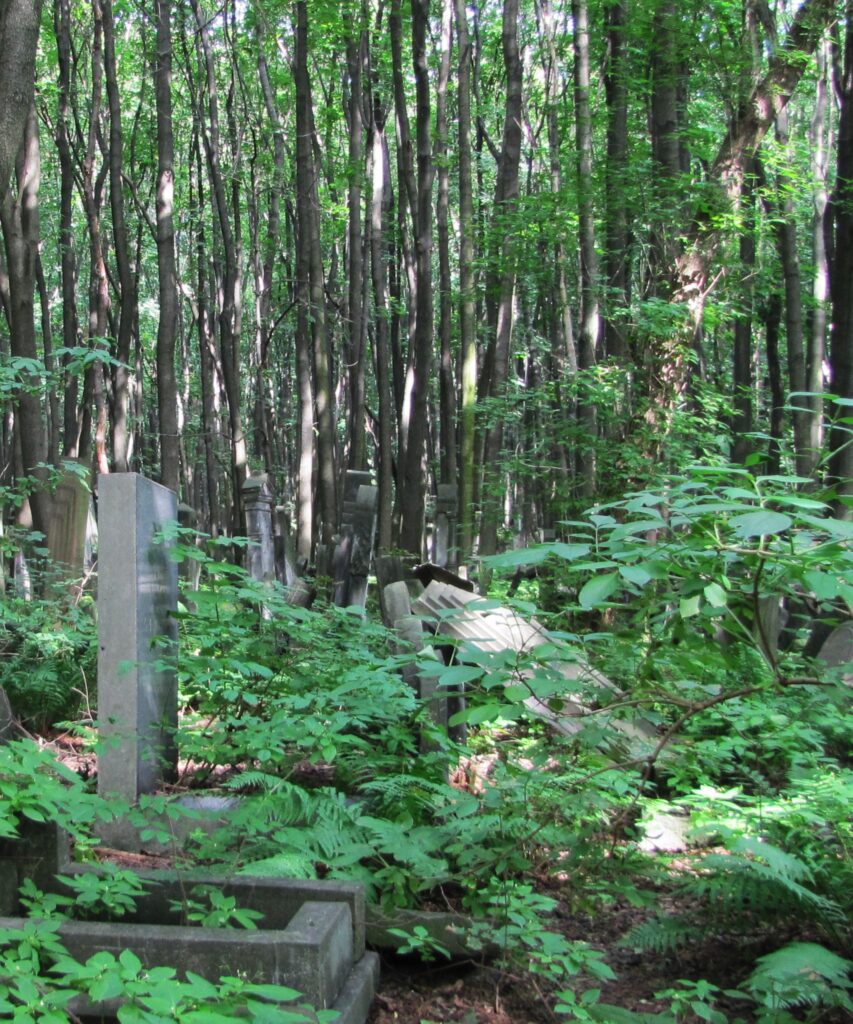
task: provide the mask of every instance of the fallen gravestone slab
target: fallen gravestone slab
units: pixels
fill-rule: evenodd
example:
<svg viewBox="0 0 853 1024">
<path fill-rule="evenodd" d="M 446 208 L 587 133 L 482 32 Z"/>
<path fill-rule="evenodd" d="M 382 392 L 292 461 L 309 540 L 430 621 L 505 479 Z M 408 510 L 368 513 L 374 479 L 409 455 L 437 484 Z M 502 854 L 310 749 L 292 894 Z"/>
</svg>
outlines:
<svg viewBox="0 0 853 1024">
<path fill-rule="evenodd" d="M 606 698 L 621 696 L 621 691 L 611 681 L 588 665 L 581 653 L 553 637 L 536 620 L 526 620 L 509 608 L 498 606 L 462 589 L 434 580 L 412 604 L 412 611 L 436 622 L 436 633 L 483 652 L 499 653 L 504 651 L 531 652 L 542 649 L 546 666 L 568 683 L 583 683 L 584 698 L 561 694 L 549 695 L 547 702 L 532 694 L 523 702 L 531 712 L 562 734 L 572 736 L 580 732 L 594 713 L 602 719 L 607 731 L 637 752 L 652 747 L 656 738 L 655 727 L 642 719 L 627 721 L 594 711 L 587 701 L 597 693 Z M 533 669 L 520 669 L 509 682 L 527 681 L 533 678 Z M 604 747 L 620 745 L 605 741 Z M 554 709 L 555 697 L 559 702 L 559 710 Z"/>
</svg>

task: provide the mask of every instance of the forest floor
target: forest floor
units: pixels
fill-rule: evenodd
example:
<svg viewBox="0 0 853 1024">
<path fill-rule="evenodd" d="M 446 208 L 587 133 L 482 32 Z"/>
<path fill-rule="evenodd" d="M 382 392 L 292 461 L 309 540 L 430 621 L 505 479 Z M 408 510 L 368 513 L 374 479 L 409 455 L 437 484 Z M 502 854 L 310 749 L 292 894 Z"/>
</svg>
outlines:
<svg viewBox="0 0 853 1024">
<path fill-rule="evenodd" d="M 530 878 L 537 890 L 556 901 L 556 909 L 542 924 L 573 942 L 581 940 L 602 953 L 616 980 L 571 979 L 557 987 L 540 975 L 508 969 L 493 962 L 457 961 L 422 962 L 418 957 L 381 952 L 381 980 L 367 1024 L 556 1024 L 569 1018 L 554 1012 L 557 991 L 571 987 L 578 993 L 589 988 L 601 988 L 600 1003 L 651 1014 L 669 1009 L 670 1000 L 656 996 L 684 979 L 705 980 L 722 989 L 736 989 L 753 968 L 757 958 L 781 946 L 793 936 L 763 934 L 761 943 L 740 935 L 712 935 L 674 952 L 637 951 L 620 942 L 630 930 L 662 909 L 671 914 L 689 913 L 692 907 L 666 884 L 651 894 L 650 906 L 638 907 L 622 896 L 613 893 L 593 911 L 574 911 L 565 897 L 566 886 L 549 877 Z M 81 751 L 78 741 L 65 736 L 50 743 L 60 760 L 86 779 L 97 772 L 96 758 L 89 750 Z M 100 857 L 128 869 L 173 867 L 170 857 L 101 849 Z M 724 999 L 716 1005 L 733 1020 L 749 1024 L 754 1020 L 744 1002 Z M 672 856 L 660 855 L 661 878 Z M 684 854 L 680 867 L 689 869 L 690 854 Z M 835 1024 L 836 1016 L 822 1016 L 823 1024 Z"/>
<path fill-rule="evenodd" d="M 542 979 L 530 974 L 516 974 L 488 964 L 463 963 L 447 964 L 420 964 L 413 958 L 383 957 L 380 986 L 367 1024 L 531 1024 L 552 1024 L 569 1018 L 553 1013 L 555 990 Z M 751 958 L 769 950 L 751 948 L 746 958 L 744 949 L 729 938 L 710 939 L 677 954 L 639 953 L 619 945 L 621 937 L 654 911 L 634 908 L 626 901 L 617 900 L 595 913 L 572 913 L 562 900 L 547 924 L 551 930 L 560 931 L 571 941 L 584 941 L 603 953 L 617 980 L 601 983 L 588 980 L 560 987 L 601 988 L 600 1002 L 646 1013 L 655 1013 L 668 1008 L 670 1002 L 654 995 L 674 985 L 683 978 L 708 980 L 722 988 L 734 988 L 751 969 Z M 747 1022 L 752 1018 L 739 1004 L 736 1013 Z M 728 1009 L 734 1014 L 734 1001 Z"/>
</svg>

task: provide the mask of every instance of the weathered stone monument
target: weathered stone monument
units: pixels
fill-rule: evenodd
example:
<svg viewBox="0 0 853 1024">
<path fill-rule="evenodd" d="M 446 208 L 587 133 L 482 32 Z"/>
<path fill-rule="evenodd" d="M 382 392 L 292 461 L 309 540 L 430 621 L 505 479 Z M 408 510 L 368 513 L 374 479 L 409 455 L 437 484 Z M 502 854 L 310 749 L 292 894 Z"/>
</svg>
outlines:
<svg viewBox="0 0 853 1024">
<path fill-rule="evenodd" d="M 435 522 L 433 534 L 433 562 L 440 567 L 454 568 L 458 564 L 457 533 L 457 490 L 454 485 L 438 484 L 435 504 Z"/>
<path fill-rule="evenodd" d="M 332 575 L 334 582 L 334 601 L 340 606 L 352 605 L 364 607 L 367 593 L 367 581 L 375 538 L 378 489 L 370 482 L 371 478 L 369 472 L 350 470 L 346 475 L 340 536 L 332 562 Z"/>
<path fill-rule="evenodd" d="M 156 539 L 158 533 L 177 518 L 177 500 L 174 492 L 137 474 L 112 474 L 99 476 L 99 569 L 98 592 L 99 639 L 98 664 L 98 712 L 100 735 L 98 793 L 119 795 L 133 804 L 141 794 L 152 792 L 176 772 L 177 681 L 174 663 L 177 640 L 177 622 L 170 614 L 178 605 L 178 566 L 169 556 L 169 544 Z"/>
<path fill-rule="evenodd" d="M 241 495 L 245 514 L 247 535 L 251 543 L 247 551 L 247 567 L 253 580 L 268 582 L 275 580 L 275 549 L 273 531 L 273 512 L 274 500 L 267 473 L 248 477 L 242 486 Z"/>
<path fill-rule="evenodd" d="M 81 473 L 69 467 L 65 471 L 52 497 L 48 522 L 47 545 L 50 556 L 64 571 L 78 577 L 83 574 L 85 564 L 87 531 L 91 498 L 90 491 Z"/>
</svg>

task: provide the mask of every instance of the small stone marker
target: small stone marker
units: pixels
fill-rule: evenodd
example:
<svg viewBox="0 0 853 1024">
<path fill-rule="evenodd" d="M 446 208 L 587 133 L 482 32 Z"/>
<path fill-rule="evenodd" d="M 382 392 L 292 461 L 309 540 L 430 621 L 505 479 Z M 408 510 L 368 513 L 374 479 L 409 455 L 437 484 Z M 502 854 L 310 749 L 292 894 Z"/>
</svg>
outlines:
<svg viewBox="0 0 853 1024">
<path fill-rule="evenodd" d="M 251 543 L 247 551 L 247 567 L 252 578 L 257 581 L 270 582 L 275 579 L 275 550 L 272 517 L 274 501 L 267 474 L 262 474 L 257 476 L 251 476 L 243 483 L 241 495 L 246 518 L 247 535 Z"/>
<path fill-rule="evenodd" d="M 174 776 L 176 770 L 177 682 L 175 667 L 165 663 L 174 658 L 177 648 L 177 621 L 170 615 L 178 601 L 178 566 L 169 556 L 169 544 L 155 542 L 155 535 L 177 519 L 177 496 L 170 490 L 138 474 L 107 474 L 99 476 L 99 556 L 98 611 L 99 617 L 98 710 L 101 745 L 99 750 L 98 793 L 119 795 L 134 803 L 141 794 L 155 791 L 164 780 Z"/>
<path fill-rule="evenodd" d="M 88 520 L 91 498 L 90 491 L 80 473 L 67 467 L 52 497 L 48 520 L 47 546 L 52 560 L 61 566 L 62 570 L 78 577 L 83 574 L 85 562 Z"/>
<path fill-rule="evenodd" d="M 8 740 L 14 738 L 16 721 L 7 695 L 4 689 L 0 686 L 0 744 L 4 743 Z"/>
<path fill-rule="evenodd" d="M 340 606 L 366 606 L 367 582 L 375 537 L 378 488 L 370 483 L 370 472 L 349 470 L 346 475 L 340 537 L 332 559 L 332 576 L 334 583 L 334 602 Z"/>
<path fill-rule="evenodd" d="M 839 625 L 832 631 L 823 644 L 817 657 L 831 668 L 847 668 L 842 677 L 848 685 L 853 685 L 853 622 L 847 621 Z"/>
<path fill-rule="evenodd" d="M 433 562 L 440 567 L 455 567 L 458 561 L 457 542 L 457 490 L 454 485 L 438 484 L 435 505 L 435 525 L 433 535 Z"/>
</svg>

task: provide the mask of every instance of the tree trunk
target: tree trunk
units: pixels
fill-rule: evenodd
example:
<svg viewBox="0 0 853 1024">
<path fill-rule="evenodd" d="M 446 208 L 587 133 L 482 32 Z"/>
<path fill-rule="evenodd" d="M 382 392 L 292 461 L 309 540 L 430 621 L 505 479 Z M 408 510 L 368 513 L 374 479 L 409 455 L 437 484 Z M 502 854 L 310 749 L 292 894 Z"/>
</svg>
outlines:
<svg viewBox="0 0 853 1024">
<path fill-rule="evenodd" d="M 306 0 L 298 0 L 296 7 L 297 20 L 294 71 L 297 100 L 297 212 L 300 244 L 307 252 L 308 287 L 307 292 L 307 313 L 313 350 L 314 390 L 317 430 L 318 487 L 320 536 L 324 544 L 330 545 L 337 526 L 337 491 L 333 403 L 325 315 L 325 302 L 316 175 L 312 142 L 314 134 L 310 80 L 308 70 L 308 14 Z"/>
<path fill-rule="evenodd" d="M 458 43 L 458 72 L 457 95 L 458 114 L 459 206 L 459 282 L 460 298 L 459 321 L 460 356 L 460 398 L 461 410 L 460 433 L 459 513 L 459 562 L 464 566 L 472 552 L 474 526 L 475 446 L 477 386 L 476 303 L 474 264 L 474 224 L 471 143 L 471 52 L 465 0 L 455 0 L 456 27 Z"/>
<path fill-rule="evenodd" d="M 486 290 L 497 294 L 493 324 L 494 341 L 489 396 L 494 399 L 503 398 L 506 386 L 513 321 L 516 263 L 517 255 L 511 219 L 518 202 L 521 140 L 523 68 L 518 46 L 518 0 L 504 0 L 502 23 L 502 40 L 507 82 L 502 144 L 496 189 L 495 218 L 502 231 L 506 232 L 499 268 L 494 268 L 489 275 L 497 280 Z M 503 419 L 498 415 L 486 431 L 484 442 L 484 483 L 480 554 L 489 555 L 497 550 L 497 533 L 502 514 L 501 457 L 503 442 Z M 489 574 L 484 572 L 481 576 L 481 588 L 487 588 Z"/>
<path fill-rule="evenodd" d="M 179 488 L 180 461 L 175 370 L 176 329 L 179 312 L 176 270 L 173 208 L 174 200 L 174 141 L 172 117 L 171 76 L 172 55 L 171 0 L 156 0 L 156 48 L 155 81 L 157 124 L 158 168 L 156 192 L 156 233 L 158 276 L 159 314 L 156 355 L 158 408 L 159 412 L 161 483 L 177 492 Z"/>
<path fill-rule="evenodd" d="M 845 36 L 843 62 L 837 87 L 840 106 L 837 149 L 836 182 L 832 197 L 832 209 L 834 224 L 834 240 L 831 273 L 832 322 L 830 336 L 830 391 L 845 404 L 832 409 L 833 420 L 829 440 L 829 478 L 836 491 L 835 509 L 840 518 L 853 519 L 853 441 L 848 423 L 849 405 L 853 399 L 853 290 L 849 287 L 853 276 L 853 0 L 847 0 L 845 11 Z"/>
<path fill-rule="evenodd" d="M 349 403 L 348 431 L 349 453 L 348 464 L 351 469 L 364 469 L 366 465 L 365 404 L 365 362 L 363 357 L 366 328 L 364 313 L 364 257 L 362 231 L 363 137 L 364 130 L 362 69 L 366 57 L 367 33 L 358 25 L 349 41 L 347 51 L 348 85 L 349 169 L 350 179 L 348 193 L 348 346 L 347 351 Z"/>
<path fill-rule="evenodd" d="M 104 39 L 104 69 L 109 112 L 109 172 L 113 243 L 118 274 L 119 304 L 119 320 L 114 351 L 117 362 L 113 367 L 112 455 L 115 469 L 120 472 L 128 471 L 130 366 L 133 327 L 137 302 L 135 278 L 131 267 L 125 218 L 123 188 L 123 143 L 119 87 L 115 48 L 115 30 L 112 0 L 99 0 L 102 6 Z"/>
<path fill-rule="evenodd" d="M 433 170 L 430 136 L 430 107 L 429 74 L 426 45 L 429 16 L 429 0 L 411 0 L 413 65 L 416 91 L 417 130 L 417 202 L 414 232 L 416 251 L 416 319 L 411 358 L 412 379 L 410 417 L 403 463 L 400 544 L 403 549 L 421 557 L 425 503 L 426 481 L 423 463 L 428 433 L 428 396 L 432 357 L 433 304 L 431 264 L 432 258 L 432 188 Z"/>
<path fill-rule="evenodd" d="M 78 375 L 66 369 L 71 361 L 70 351 L 79 345 L 79 328 L 76 295 L 76 270 L 73 213 L 74 172 L 70 138 L 71 46 L 71 23 L 70 0 L 56 0 L 54 10 L 54 27 L 57 44 L 58 67 L 58 93 L 55 138 L 60 168 L 59 253 L 62 296 L 62 340 L 66 353 L 63 357 L 63 364 L 66 368 L 63 399 L 63 454 L 74 458 L 79 452 L 80 439 L 78 431 Z"/>
<path fill-rule="evenodd" d="M 457 487 L 456 394 L 453 353 L 451 348 L 452 326 L 452 288 L 449 223 L 450 185 L 447 108 L 447 93 L 451 70 L 452 44 L 453 0 L 443 0 L 441 38 L 441 59 L 436 102 L 437 164 L 438 190 L 436 217 L 439 265 L 440 419 L 440 476 L 443 483 Z"/>
<path fill-rule="evenodd" d="M 740 275 L 742 282 L 734 328 L 733 363 L 733 383 L 732 460 L 736 463 L 743 463 L 750 451 L 752 441 L 749 436 L 754 428 L 753 405 L 753 303 L 756 251 L 754 197 L 754 190 L 751 179 L 747 179 L 742 198 L 743 213 L 739 241 Z"/>
<path fill-rule="evenodd" d="M 386 266 L 387 252 L 386 229 L 390 196 L 390 176 L 387 146 L 384 129 L 385 115 L 378 101 L 374 99 L 370 163 L 371 177 L 370 232 L 371 274 L 374 310 L 374 322 L 376 385 L 378 396 L 378 450 L 377 454 L 379 495 L 378 550 L 386 553 L 392 546 L 393 452 L 394 417 L 389 344 L 389 308 Z"/>
<path fill-rule="evenodd" d="M 605 27 L 607 42 L 607 56 L 605 76 L 605 91 L 607 106 L 607 155 L 605 173 L 606 273 L 607 289 L 604 344 L 606 355 L 620 363 L 626 362 L 630 356 L 623 323 L 630 297 L 629 286 L 628 219 L 626 199 L 626 179 L 628 167 L 628 81 L 626 32 L 628 0 L 614 0 L 605 6 Z"/>
<path fill-rule="evenodd" d="M 4 189 L 1 211 L 9 285 L 9 329 L 11 356 L 28 361 L 26 369 L 22 370 L 22 388 L 17 397 L 16 432 L 20 441 L 24 476 L 33 478 L 34 484 L 30 497 L 33 528 L 46 537 L 49 497 L 43 488 L 46 472 L 44 465 L 48 456 L 47 434 L 41 407 L 41 383 L 35 367 L 40 361 L 36 343 L 34 312 L 35 266 L 39 239 L 38 196 L 41 170 L 36 117 L 34 107 L 26 120 L 17 174 L 17 194 L 13 195 L 11 188 Z"/>
<path fill-rule="evenodd" d="M 595 364 L 600 331 L 598 269 L 595 235 L 592 170 L 592 124 L 589 101 L 590 67 L 588 10 L 586 0 L 572 0 L 574 35 L 575 120 L 576 128 L 581 308 L 578 359 L 579 370 L 590 370 Z M 596 483 L 596 461 L 597 419 L 595 405 L 581 400 L 578 404 L 578 418 L 582 431 L 579 459 L 581 494 L 588 499 L 594 495 Z"/>
<path fill-rule="evenodd" d="M 683 330 L 673 332 L 654 355 L 652 400 L 648 418 L 660 431 L 687 382 L 686 351 L 694 343 L 702 323 L 705 301 L 710 290 L 709 281 L 710 268 L 721 238 L 724 219 L 721 215 L 739 196 L 746 168 L 772 124 L 787 105 L 808 64 L 804 58 L 813 52 L 824 31 L 836 15 L 834 0 L 806 0 L 797 11 L 784 43 L 773 54 L 768 69 L 731 122 L 726 136 L 709 171 L 709 178 L 718 188 L 719 208 L 713 208 L 707 195 L 695 210 L 686 238 L 685 250 L 675 260 L 672 285 L 673 301 L 684 304 L 687 313 Z"/>
<path fill-rule="evenodd" d="M 35 66 L 42 6 L 41 0 L 3 0 L 0 4 L 0 195 L 5 192 L 20 149 L 34 94 Z"/>
<path fill-rule="evenodd" d="M 207 125 L 202 118 L 202 130 L 208 170 L 224 257 L 218 314 L 220 348 L 231 435 L 232 530 L 242 533 L 241 487 L 248 474 L 247 454 L 241 407 L 240 350 L 242 302 L 242 276 L 233 222 L 222 170 L 223 152 L 220 129 L 218 90 L 209 35 L 209 21 L 200 8 L 198 0 L 190 0 L 197 27 L 197 44 L 200 59 L 206 73 Z"/>
</svg>

